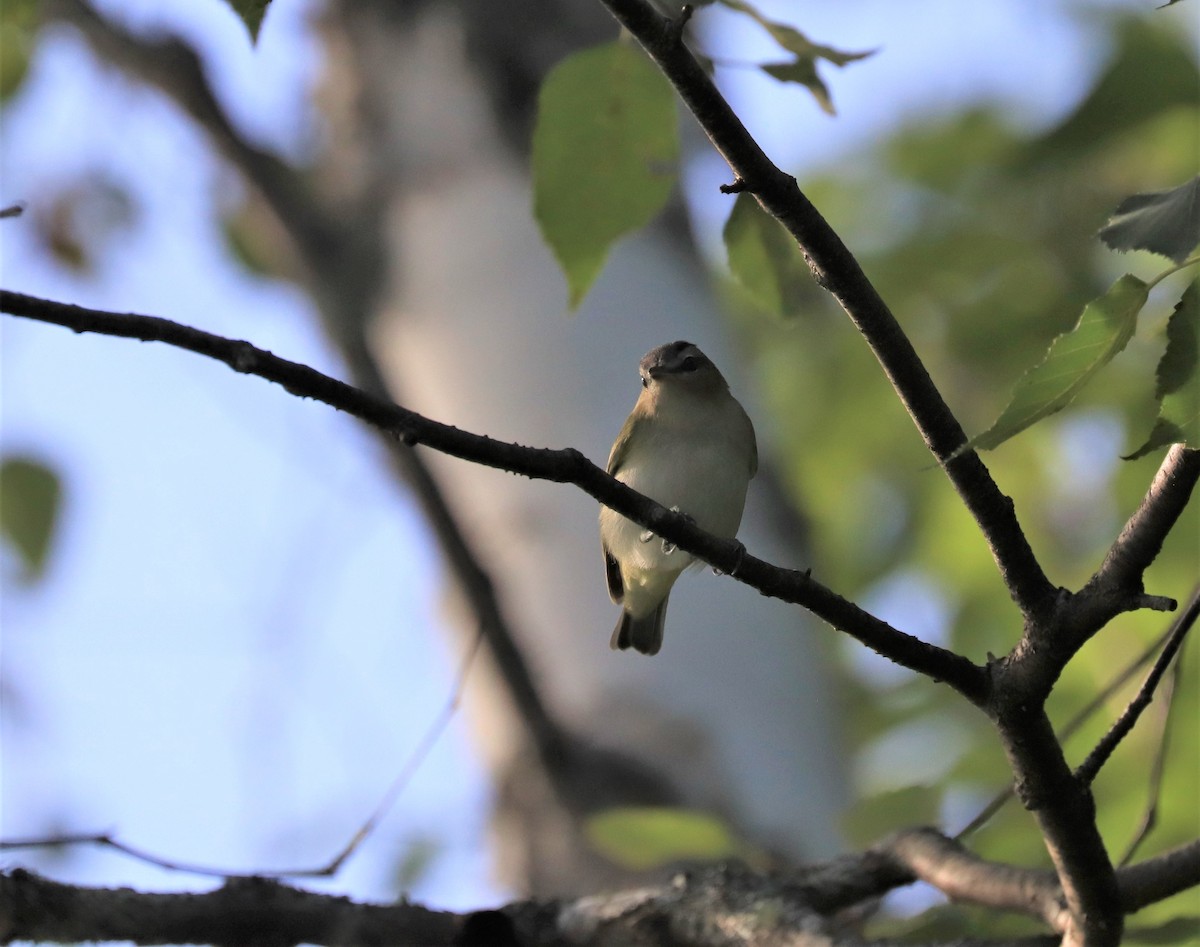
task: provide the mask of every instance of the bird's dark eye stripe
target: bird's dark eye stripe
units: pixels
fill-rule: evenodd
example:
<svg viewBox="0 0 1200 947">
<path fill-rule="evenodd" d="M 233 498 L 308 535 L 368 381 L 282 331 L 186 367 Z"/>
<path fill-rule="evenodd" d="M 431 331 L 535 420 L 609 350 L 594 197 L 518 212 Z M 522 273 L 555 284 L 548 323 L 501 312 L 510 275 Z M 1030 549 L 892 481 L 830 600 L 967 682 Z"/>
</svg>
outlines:
<svg viewBox="0 0 1200 947">
<path fill-rule="evenodd" d="M 695 371 L 699 366 L 699 360 L 694 356 L 688 356 L 680 363 L 680 371 L 687 372 Z"/>
</svg>

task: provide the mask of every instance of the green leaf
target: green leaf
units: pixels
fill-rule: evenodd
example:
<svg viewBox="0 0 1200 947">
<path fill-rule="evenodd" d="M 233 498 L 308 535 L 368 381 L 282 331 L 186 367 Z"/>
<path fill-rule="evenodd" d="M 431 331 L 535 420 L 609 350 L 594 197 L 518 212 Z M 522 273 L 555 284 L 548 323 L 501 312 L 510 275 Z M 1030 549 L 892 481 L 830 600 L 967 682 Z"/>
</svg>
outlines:
<svg viewBox="0 0 1200 947">
<path fill-rule="evenodd" d="M 228 4 L 244 22 L 249 32 L 252 42 L 257 42 L 261 24 L 271 0 L 227 0 Z"/>
<path fill-rule="evenodd" d="M 444 846 L 435 838 L 424 835 L 416 835 L 406 840 L 400 854 L 399 861 L 395 869 L 395 888 L 404 895 L 408 894 L 413 888 L 427 877 L 432 866 L 442 852 Z"/>
<path fill-rule="evenodd" d="M 1147 440 L 1125 460 L 1137 459 L 1158 448 L 1173 443 L 1187 443 L 1193 446 L 1200 442 L 1200 280 L 1194 280 L 1184 291 L 1166 326 L 1167 345 L 1158 366 L 1155 397 L 1159 402 L 1159 413 Z"/>
<path fill-rule="evenodd" d="M 1038 421 L 1064 408 L 1097 372 L 1122 350 L 1133 335 L 1138 315 L 1145 303 L 1148 293 L 1147 283 L 1128 274 L 1119 279 L 1104 295 L 1088 303 L 1074 328 L 1054 339 L 1042 361 L 1021 378 L 1008 405 L 990 428 L 967 443 L 958 453 L 970 449 L 992 449 Z"/>
<path fill-rule="evenodd" d="M 619 807 L 602 811 L 587 818 L 584 824 L 585 835 L 592 846 L 607 859 L 629 870 L 641 871 L 684 859 L 712 860 L 733 855 L 739 851 L 739 846 L 727 826 L 713 816 L 683 809 L 659 807 Z"/>
<path fill-rule="evenodd" d="M 576 308 L 597 276 L 613 243 L 623 235 L 647 224 L 667 201 L 676 178 L 679 152 L 677 117 L 672 86 L 638 48 L 615 42 L 573 54 L 553 69 L 542 86 L 533 141 L 534 213 L 544 237 L 562 267 L 568 283 L 571 307 Z"/>
<path fill-rule="evenodd" d="M 1104 228 L 1099 231 L 1100 240 L 1116 251 L 1143 250 L 1159 254 L 1180 264 L 1200 242 L 1200 175 L 1172 190 L 1133 195 L 1122 201 Z"/>
<path fill-rule="evenodd" d="M 874 54 L 875 50 L 849 52 L 812 42 L 801 32 L 793 27 L 770 20 L 745 0 L 719 0 L 727 8 L 747 15 L 760 25 L 784 49 L 793 54 L 794 59 L 788 62 L 765 64 L 761 67 L 764 72 L 781 81 L 798 83 L 808 88 L 824 112 L 833 116 L 835 112 L 828 89 L 817 73 L 817 61 L 824 60 L 841 67 L 851 62 L 864 59 Z"/>
<path fill-rule="evenodd" d="M 829 115 L 836 114 L 828 88 L 817 73 L 815 59 L 798 59 L 791 62 L 762 64 L 760 68 L 766 73 L 779 81 L 796 83 L 807 87 L 822 110 Z"/>
<path fill-rule="evenodd" d="M 765 212 L 750 194 L 744 192 L 738 195 L 723 232 L 731 273 L 762 307 L 780 317 L 794 313 L 794 300 L 808 272 L 795 242 L 778 221 Z"/>
<path fill-rule="evenodd" d="M 6 101 L 18 90 L 26 74 L 37 25 L 37 5 L 35 0 L 6 0 L 0 7 L 0 102 Z"/>
<path fill-rule="evenodd" d="M 9 541 L 19 554 L 25 567 L 24 579 L 29 582 L 35 580 L 43 574 L 61 506 L 61 488 L 58 476 L 45 465 L 31 459 L 19 457 L 8 457 L 0 465 L 0 533 Z"/>
</svg>

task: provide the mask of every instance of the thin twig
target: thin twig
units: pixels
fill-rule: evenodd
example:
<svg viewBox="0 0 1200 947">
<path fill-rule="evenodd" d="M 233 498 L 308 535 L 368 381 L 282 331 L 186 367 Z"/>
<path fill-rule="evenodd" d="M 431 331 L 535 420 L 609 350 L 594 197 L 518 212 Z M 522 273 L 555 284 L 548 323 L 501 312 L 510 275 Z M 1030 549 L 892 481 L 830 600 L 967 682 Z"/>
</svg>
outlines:
<svg viewBox="0 0 1200 947">
<path fill-rule="evenodd" d="M 1200 613 L 1200 586 L 1193 593 L 1190 603 L 1173 624 L 1166 643 L 1138 692 L 1121 715 L 1075 771 L 1075 777 L 1085 784 L 1090 784 L 1117 746 L 1132 729 L 1143 711 L 1150 703 L 1159 682 L 1171 664 Z"/>
<path fill-rule="evenodd" d="M 475 637 L 472 645 L 463 657 L 450 698 L 411 753 L 375 809 L 341 851 L 318 873 L 322 876 L 333 876 L 363 841 L 373 832 L 376 825 L 390 810 L 418 770 L 461 705 L 467 678 L 484 636 L 480 634 Z M 275 877 L 294 876 L 293 872 L 279 872 Z"/>
<path fill-rule="evenodd" d="M 1148 804 L 1140 824 L 1118 865 L 1122 866 L 1129 864 L 1142 844 L 1156 826 L 1165 768 L 1176 694 L 1183 667 L 1183 648 L 1181 647 L 1170 676 L 1165 682 L 1161 699 L 1160 728 L 1159 737 L 1151 767 L 1148 785 Z"/>
</svg>

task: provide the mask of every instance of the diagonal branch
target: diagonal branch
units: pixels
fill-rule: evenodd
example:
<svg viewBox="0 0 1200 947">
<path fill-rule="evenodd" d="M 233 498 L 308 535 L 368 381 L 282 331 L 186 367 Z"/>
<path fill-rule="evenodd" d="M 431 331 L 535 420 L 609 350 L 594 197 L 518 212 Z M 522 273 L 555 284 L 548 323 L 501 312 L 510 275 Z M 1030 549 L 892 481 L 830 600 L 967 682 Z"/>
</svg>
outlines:
<svg viewBox="0 0 1200 947">
<path fill-rule="evenodd" d="M 1027 618 L 1050 608 L 1055 593 L 1020 528 L 1011 500 L 1000 491 L 976 451 L 957 453 L 966 442 L 965 434 L 928 374 L 905 333 L 843 242 L 800 190 L 795 179 L 778 168 L 761 149 L 681 39 L 675 21 L 660 15 L 647 0 L 601 0 L 615 18 L 638 40 L 661 69 L 737 177 L 741 190 L 751 191 L 766 211 L 779 220 L 799 245 L 818 283 L 831 293 L 863 335 L 931 451 L 937 459 L 980 528 L 1011 595 Z"/>
<path fill-rule="evenodd" d="M 1150 703 L 1161 679 L 1173 662 L 1187 635 L 1200 615 L 1200 586 L 1194 592 L 1187 608 L 1181 613 L 1173 624 L 1167 641 L 1139 690 L 1125 710 L 1076 770 L 1075 777 L 1085 783 L 1091 783 L 1118 745 L 1133 728 L 1141 714 Z"/>
<path fill-rule="evenodd" d="M 247 342 L 232 340 L 156 317 L 98 311 L 0 290 L 0 311 L 87 332 L 162 342 L 224 362 L 236 371 L 272 381 L 298 397 L 313 398 L 352 415 L 411 446 L 419 443 L 454 457 L 533 478 L 574 484 L 590 496 L 765 595 L 802 606 L 894 662 L 949 685 L 980 707 L 988 699 L 988 678 L 985 670 L 953 652 L 901 632 L 812 579 L 808 573 L 778 567 L 748 554 L 738 541 L 716 538 L 693 525 L 686 517 L 674 513 L 612 478 L 575 449 L 530 448 L 465 431 L 421 416 L 302 365 L 278 357 Z"/>
</svg>

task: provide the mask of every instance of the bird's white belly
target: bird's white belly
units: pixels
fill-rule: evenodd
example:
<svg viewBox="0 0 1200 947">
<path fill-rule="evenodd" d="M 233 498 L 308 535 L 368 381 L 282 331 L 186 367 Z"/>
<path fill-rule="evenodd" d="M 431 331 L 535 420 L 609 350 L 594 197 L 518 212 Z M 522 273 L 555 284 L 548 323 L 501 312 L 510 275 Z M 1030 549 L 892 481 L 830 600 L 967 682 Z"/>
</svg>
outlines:
<svg viewBox="0 0 1200 947">
<path fill-rule="evenodd" d="M 740 525 L 748 484 L 748 472 L 731 462 L 730 445 L 716 438 L 696 444 L 694 434 L 687 438 L 663 437 L 653 446 L 657 462 L 648 465 L 628 464 L 617 473 L 617 478 L 632 488 L 669 508 L 675 507 L 692 517 L 699 527 L 717 536 L 733 537 Z M 602 512 L 602 534 L 609 549 L 623 565 L 626 580 L 639 584 L 668 578 L 667 585 L 692 562 L 692 557 L 680 549 L 665 553 L 662 541 L 656 535 L 648 542 L 641 542 L 644 528 L 606 508 Z M 638 576 L 641 571 L 666 572 L 662 577 Z M 661 463 L 664 454 L 672 455 L 672 463 Z"/>
</svg>

